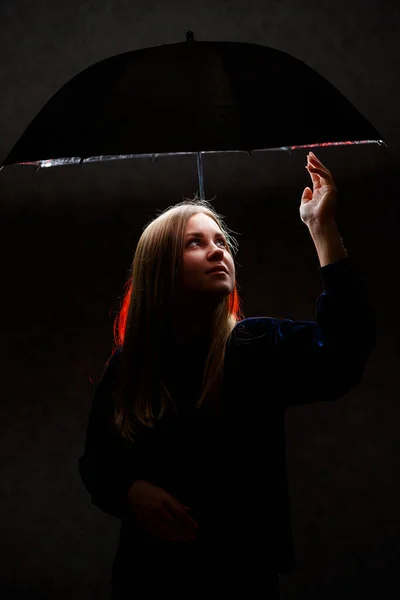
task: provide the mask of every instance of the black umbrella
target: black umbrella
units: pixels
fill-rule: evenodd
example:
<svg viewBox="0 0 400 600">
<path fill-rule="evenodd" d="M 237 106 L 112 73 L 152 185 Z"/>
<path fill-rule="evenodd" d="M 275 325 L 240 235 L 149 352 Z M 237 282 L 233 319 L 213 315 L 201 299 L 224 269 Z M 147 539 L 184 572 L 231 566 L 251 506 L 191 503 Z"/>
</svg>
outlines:
<svg viewBox="0 0 400 600">
<path fill-rule="evenodd" d="M 62 87 L 47 103 L 33 120 L 1 165 L 25 164 L 43 167 L 145 156 L 197 153 L 200 194 L 204 199 L 204 190 L 201 154 L 205 152 L 279 150 L 332 145 L 374 143 L 386 145 L 379 133 L 333 85 L 301 61 L 284 52 L 254 44 L 231 42 L 196 42 L 192 32 L 187 32 L 185 42 L 131 51 L 105 59 L 85 69 Z"/>
</svg>

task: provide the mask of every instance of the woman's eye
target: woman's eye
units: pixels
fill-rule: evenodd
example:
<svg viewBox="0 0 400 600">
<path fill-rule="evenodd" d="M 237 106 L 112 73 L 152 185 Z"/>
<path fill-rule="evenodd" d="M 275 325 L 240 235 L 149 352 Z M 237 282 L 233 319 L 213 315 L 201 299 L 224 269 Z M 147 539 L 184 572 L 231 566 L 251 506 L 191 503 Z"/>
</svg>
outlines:
<svg viewBox="0 0 400 600">
<path fill-rule="evenodd" d="M 193 242 L 201 241 L 200 238 L 194 238 L 194 239 L 190 241 L 188 245 L 190 246 Z M 221 238 L 222 239 L 218 239 L 217 242 L 223 242 L 221 243 L 225 246 L 226 245 L 225 240 Z"/>
</svg>

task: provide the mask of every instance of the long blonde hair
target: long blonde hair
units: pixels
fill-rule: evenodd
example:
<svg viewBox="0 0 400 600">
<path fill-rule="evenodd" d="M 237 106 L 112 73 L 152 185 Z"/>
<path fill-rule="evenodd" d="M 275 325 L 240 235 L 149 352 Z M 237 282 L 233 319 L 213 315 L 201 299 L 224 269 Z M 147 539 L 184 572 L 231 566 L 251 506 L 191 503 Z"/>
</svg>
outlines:
<svg viewBox="0 0 400 600">
<path fill-rule="evenodd" d="M 184 238 L 187 222 L 194 215 L 201 212 L 213 218 L 227 239 L 227 249 L 233 258 L 237 252 L 238 245 L 223 221 L 223 217 L 215 211 L 208 201 L 199 199 L 196 193 L 194 200 L 187 199 L 165 210 L 145 226 L 137 245 L 120 310 L 114 322 L 114 343 L 113 354 L 122 345 L 122 353 L 117 385 L 114 394 L 113 423 L 126 441 L 134 442 L 138 427 L 154 427 L 156 421 L 160 420 L 168 409 L 174 408 L 170 394 L 162 378 L 159 359 L 162 354 L 162 330 L 174 292 L 177 286 L 183 258 Z M 215 311 L 212 324 L 209 351 L 206 359 L 200 396 L 195 408 L 200 408 L 207 400 L 207 406 L 217 405 L 222 383 L 226 344 L 237 322 L 244 319 L 236 281 L 232 293 L 222 299 Z"/>
</svg>

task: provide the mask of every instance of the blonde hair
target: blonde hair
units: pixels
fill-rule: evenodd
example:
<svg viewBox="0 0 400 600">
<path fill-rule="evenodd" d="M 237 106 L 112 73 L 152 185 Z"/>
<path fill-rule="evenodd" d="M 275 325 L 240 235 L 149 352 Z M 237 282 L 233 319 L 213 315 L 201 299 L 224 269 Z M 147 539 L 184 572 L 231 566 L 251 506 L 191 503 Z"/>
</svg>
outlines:
<svg viewBox="0 0 400 600">
<path fill-rule="evenodd" d="M 187 222 L 194 214 L 203 213 L 213 218 L 225 235 L 228 251 L 233 258 L 238 249 L 237 243 L 224 223 L 222 215 L 217 214 L 208 201 L 199 199 L 196 193 L 194 200 L 186 198 L 180 203 L 168 208 L 146 225 L 137 244 L 120 311 L 114 321 L 114 343 L 113 354 L 122 345 L 122 353 L 117 385 L 114 393 L 113 424 L 126 441 L 134 442 L 139 427 L 154 427 L 156 421 L 160 420 L 168 409 L 175 409 L 171 396 L 163 380 L 160 365 L 163 326 L 177 286 L 183 258 L 184 238 Z M 212 411 L 217 411 L 223 375 L 226 344 L 237 322 L 244 318 L 235 280 L 233 292 L 222 299 L 214 313 L 211 330 L 210 344 L 203 375 L 200 397 L 195 407 L 200 409 L 206 401 Z"/>
</svg>

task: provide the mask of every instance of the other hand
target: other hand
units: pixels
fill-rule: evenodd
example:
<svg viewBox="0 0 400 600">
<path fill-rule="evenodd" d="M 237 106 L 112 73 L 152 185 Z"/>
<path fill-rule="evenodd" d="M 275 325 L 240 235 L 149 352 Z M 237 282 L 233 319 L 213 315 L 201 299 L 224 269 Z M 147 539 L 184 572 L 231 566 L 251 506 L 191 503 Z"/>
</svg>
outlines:
<svg viewBox="0 0 400 600">
<path fill-rule="evenodd" d="M 161 539 L 170 541 L 174 540 L 187 541 L 195 539 L 195 532 L 199 527 L 195 520 L 191 518 L 188 512 L 188 508 L 181 504 L 177 499 L 162 488 L 143 480 L 138 480 L 133 483 L 129 490 L 128 496 L 133 511 L 137 519 L 146 530 L 153 535 Z"/>
</svg>

